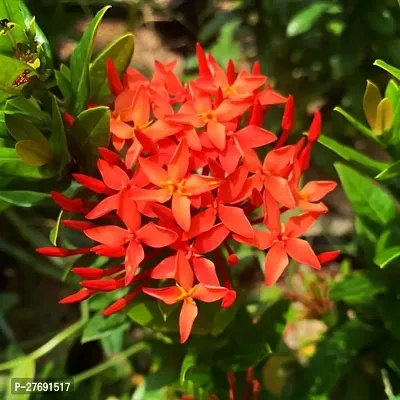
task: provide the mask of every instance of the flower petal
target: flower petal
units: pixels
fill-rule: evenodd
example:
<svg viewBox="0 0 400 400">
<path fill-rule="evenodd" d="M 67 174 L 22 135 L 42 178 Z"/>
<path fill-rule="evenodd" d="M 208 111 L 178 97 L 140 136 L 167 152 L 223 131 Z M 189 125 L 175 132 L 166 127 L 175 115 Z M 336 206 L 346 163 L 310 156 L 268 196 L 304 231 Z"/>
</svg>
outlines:
<svg viewBox="0 0 400 400">
<path fill-rule="evenodd" d="M 100 158 L 97 163 L 98 168 L 102 176 L 104 183 L 109 187 L 115 190 L 121 190 L 121 187 L 129 182 L 129 178 L 125 171 L 124 172 L 121 168 L 114 164 L 112 164 Z"/>
<path fill-rule="evenodd" d="M 187 258 L 185 253 L 183 251 L 179 250 L 176 257 L 175 262 L 175 279 L 178 283 L 181 286 L 187 291 L 192 289 L 194 281 L 194 275 L 190 264 Z"/>
<path fill-rule="evenodd" d="M 139 158 L 139 162 L 142 169 L 145 174 L 151 182 L 155 185 L 159 187 L 165 182 L 169 180 L 167 171 L 154 162 L 148 159 L 143 158 Z"/>
<path fill-rule="evenodd" d="M 129 232 L 125 229 L 112 225 L 108 225 L 106 226 L 102 226 L 86 229 L 84 232 L 87 237 L 93 240 L 111 247 L 116 247 L 122 245 L 128 241 L 130 236 L 129 237 Z"/>
<path fill-rule="evenodd" d="M 229 230 L 221 223 L 215 225 L 212 229 L 197 236 L 194 245 L 194 250 L 196 253 L 203 254 L 210 252 L 216 249 L 226 238 L 229 234 Z"/>
<path fill-rule="evenodd" d="M 217 149 L 222 150 L 225 148 L 226 144 L 226 130 L 225 126 L 221 123 L 219 123 L 216 121 L 209 121 L 207 125 L 207 135 L 209 139 L 212 143 Z"/>
<path fill-rule="evenodd" d="M 107 187 L 103 182 L 99 180 L 83 174 L 75 173 L 76 174 L 72 174 L 75 180 L 79 183 L 92 191 L 96 193 L 103 194 L 109 194 L 115 193 Z"/>
<path fill-rule="evenodd" d="M 168 257 L 163 260 L 156 266 L 154 268 L 151 273 L 151 278 L 156 279 L 171 279 L 175 277 L 176 259 L 176 255 L 173 255 Z"/>
<path fill-rule="evenodd" d="M 313 268 L 318 270 L 321 269 L 321 265 L 316 255 L 307 241 L 301 239 L 293 238 L 289 238 L 286 243 L 286 250 L 290 257 L 294 258 L 298 262 L 312 267 Z"/>
<path fill-rule="evenodd" d="M 168 174 L 169 178 L 172 182 L 177 183 L 181 182 L 187 173 L 189 164 L 189 150 L 185 140 L 182 140 L 179 144 L 168 166 Z"/>
<path fill-rule="evenodd" d="M 285 235 L 292 237 L 297 237 L 303 234 L 318 220 L 319 214 L 311 213 L 305 213 L 300 215 L 292 217 L 285 223 Z"/>
<path fill-rule="evenodd" d="M 273 142 L 277 139 L 276 135 L 271 132 L 259 127 L 255 125 L 250 125 L 236 132 L 235 135 L 236 140 L 237 140 L 242 148 L 254 148 L 263 146 Z"/>
<path fill-rule="evenodd" d="M 198 314 L 198 310 L 196 305 L 194 302 L 190 302 L 186 300 L 184 300 L 180 314 L 179 321 L 180 333 L 180 337 L 181 343 L 186 342 L 190 335 L 194 321 Z"/>
<path fill-rule="evenodd" d="M 214 208 L 210 207 L 194 216 L 191 221 L 191 225 L 189 231 L 183 233 L 182 240 L 189 240 L 202 233 L 210 230 L 215 222 L 216 216 L 216 211 Z"/>
<path fill-rule="evenodd" d="M 118 208 L 120 195 L 119 193 L 105 198 L 96 205 L 85 217 L 87 219 L 96 219 L 101 217 Z"/>
<path fill-rule="evenodd" d="M 222 222 L 230 231 L 238 234 L 245 237 L 253 237 L 254 233 L 253 229 L 244 212 L 241 208 L 235 207 L 231 207 L 225 206 L 221 204 L 218 208 L 218 215 Z"/>
<path fill-rule="evenodd" d="M 191 261 L 193 268 L 194 273 L 196 277 L 199 282 L 205 285 L 218 286 L 220 285 L 216 272 L 214 263 L 206 258 L 200 257 L 193 257 Z"/>
<path fill-rule="evenodd" d="M 138 200 L 145 201 L 143 200 L 152 201 L 156 201 L 160 203 L 164 203 L 172 197 L 167 189 L 147 189 L 135 188 L 131 188 L 129 191 L 130 197 L 134 200 Z"/>
<path fill-rule="evenodd" d="M 125 279 L 125 284 L 128 285 L 131 283 L 135 276 L 137 270 L 144 258 L 144 251 L 142 245 L 135 240 L 131 240 L 129 244 L 126 252 L 125 261 L 125 268 L 126 272 Z"/>
<path fill-rule="evenodd" d="M 305 195 L 306 199 L 311 202 L 315 202 L 320 200 L 327 194 L 332 191 L 337 187 L 337 183 L 333 181 L 311 181 L 306 184 L 301 191 L 302 194 Z"/>
<path fill-rule="evenodd" d="M 275 200 L 282 205 L 290 209 L 295 208 L 296 204 L 288 182 L 286 179 L 279 177 L 270 175 L 264 177 L 264 184 L 266 188 Z"/>
<path fill-rule="evenodd" d="M 128 193 L 121 192 L 120 200 L 118 208 L 117 213 L 131 233 L 136 232 L 140 228 L 141 222 L 141 216 L 137 208 L 136 202 L 132 198 L 128 197 Z"/>
<path fill-rule="evenodd" d="M 195 286 L 195 289 L 193 293 L 193 298 L 194 298 L 207 303 L 217 301 L 221 299 L 227 294 L 228 290 L 229 289 L 219 286 L 215 286 L 205 285 L 201 283 L 199 283 L 199 284 Z"/>
<path fill-rule="evenodd" d="M 150 222 L 139 229 L 136 233 L 136 237 L 142 242 L 151 247 L 160 248 L 168 246 L 175 242 L 178 237 L 177 233 L 173 231 Z"/>
<path fill-rule="evenodd" d="M 172 287 L 158 288 L 143 288 L 143 292 L 162 301 L 167 304 L 173 304 L 177 302 L 177 298 L 179 297 L 181 293 L 179 289 L 175 286 L 170 286 Z"/>
<path fill-rule="evenodd" d="M 185 231 L 189 231 L 191 224 L 190 203 L 190 199 L 186 196 L 182 196 L 175 192 L 172 197 L 172 212 L 175 219 L 179 226 Z"/>
<path fill-rule="evenodd" d="M 275 232 L 280 233 L 281 229 L 280 212 L 279 207 L 276 201 L 268 191 L 264 190 L 263 196 L 264 208 L 264 223 L 271 232 Z"/>
<path fill-rule="evenodd" d="M 241 166 L 228 176 L 223 183 L 219 188 L 218 193 L 218 200 L 224 204 L 228 203 L 233 202 L 240 193 L 246 181 L 248 174 L 248 170 L 246 166 Z"/>
<path fill-rule="evenodd" d="M 266 256 L 265 263 L 265 279 L 268 286 L 275 284 L 287 266 L 289 262 L 287 254 L 281 242 L 278 242 L 270 248 Z"/>
</svg>

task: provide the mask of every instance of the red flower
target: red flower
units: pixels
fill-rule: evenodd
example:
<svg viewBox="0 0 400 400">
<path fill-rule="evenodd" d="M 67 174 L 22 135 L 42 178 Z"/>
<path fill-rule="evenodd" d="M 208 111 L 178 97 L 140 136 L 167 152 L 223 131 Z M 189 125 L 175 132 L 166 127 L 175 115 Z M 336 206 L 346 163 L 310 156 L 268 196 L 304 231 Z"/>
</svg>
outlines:
<svg viewBox="0 0 400 400">
<path fill-rule="evenodd" d="M 227 292 L 227 289 L 218 285 L 211 285 L 202 283 L 200 279 L 198 284 L 194 285 L 195 277 L 187 258 L 183 252 L 178 252 L 176 259 L 175 276 L 176 286 L 172 286 L 163 288 L 144 288 L 142 292 L 161 300 L 167 304 L 174 304 L 181 301 L 183 302 L 179 320 L 181 344 L 188 340 L 195 318 L 197 317 L 198 311 L 195 300 L 199 300 L 205 302 L 212 302 L 217 301 L 223 298 Z"/>
</svg>

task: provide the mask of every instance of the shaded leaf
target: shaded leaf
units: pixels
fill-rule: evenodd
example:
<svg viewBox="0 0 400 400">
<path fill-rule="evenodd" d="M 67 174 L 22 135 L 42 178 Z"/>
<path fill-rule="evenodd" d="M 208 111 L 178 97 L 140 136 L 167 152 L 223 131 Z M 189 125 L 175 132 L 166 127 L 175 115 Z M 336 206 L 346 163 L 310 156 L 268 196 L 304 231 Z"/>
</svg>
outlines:
<svg viewBox="0 0 400 400">
<path fill-rule="evenodd" d="M 371 180 L 353 169 L 343 164 L 335 163 L 335 167 L 339 175 L 343 188 L 353 207 L 356 214 L 371 220 L 381 225 L 385 225 L 392 221 L 395 217 L 395 204 L 393 199 L 390 195 Z"/>
<path fill-rule="evenodd" d="M 86 106 L 89 94 L 89 64 L 93 49 L 93 45 L 95 36 L 100 23 L 105 13 L 111 6 L 108 6 L 101 9 L 96 15 L 84 33 L 73 53 L 71 57 L 71 82 L 73 94 L 73 114 L 78 115 Z"/>
<path fill-rule="evenodd" d="M 36 126 L 26 119 L 12 115 L 5 115 L 5 120 L 7 128 L 14 139 L 18 141 L 25 140 L 30 140 L 38 143 L 44 146 L 48 145 L 47 139 L 45 137 Z"/>
<path fill-rule="evenodd" d="M 127 33 L 112 43 L 101 53 L 97 57 L 90 66 L 89 76 L 90 74 L 90 94 L 89 99 L 96 104 L 103 104 L 107 97 L 111 94 L 108 85 L 106 70 L 106 65 L 107 59 L 111 58 L 114 62 L 118 74 L 120 75 L 128 66 L 133 55 L 134 47 L 134 37 L 132 33 Z"/>
<path fill-rule="evenodd" d="M 293 17 L 289 22 L 286 32 L 287 36 L 290 37 L 296 36 L 309 31 L 312 27 L 324 13 L 328 12 L 333 13 L 337 13 L 341 12 L 341 8 L 337 5 L 330 2 L 317 2 L 304 8 Z"/>
<path fill-rule="evenodd" d="M 18 190 L 14 190 L 12 191 L 0 191 L 0 199 L 9 203 L 22 207 L 31 207 L 40 203 L 44 200 L 48 200 L 51 199 L 50 195 L 46 193 L 34 192 L 30 191 Z"/>
<path fill-rule="evenodd" d="M 53 158 L 53 154 L 50 147 L 46 141 L 46 145 L 32 140 L 21 140 L 16 144 L 15 149 L 20 158 L 26 163 L 31 166 L 38 167 L 42 166 L 46 164 Z"/>
<path fill-rule="evenodd" d="M 382 162 L 376 161 L 349 147 L 342 144 L 326 136 L 321 135 L 319 139 L 319 143 L 328 148 L 337 154 L 345 160 L 351 162 L 361 165 L 369 170 L 375 174 L 380 172 L 389 167 L 390 164 Z"/>
</svg>

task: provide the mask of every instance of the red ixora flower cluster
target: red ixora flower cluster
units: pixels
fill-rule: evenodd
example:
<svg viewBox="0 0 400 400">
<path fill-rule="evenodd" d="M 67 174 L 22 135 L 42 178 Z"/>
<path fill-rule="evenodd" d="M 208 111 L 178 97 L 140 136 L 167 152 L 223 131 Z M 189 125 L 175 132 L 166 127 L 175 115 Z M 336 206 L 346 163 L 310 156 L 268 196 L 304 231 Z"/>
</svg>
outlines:
<svg viewBox="0 0 400 400">
<path fill-rule="evenodd" d="M 237 297 L 221 257 L 227 252 L 227 263 L 232 266 L 239 261 L 229 243 L 235 241 L 266 251 L 265 270 L 266 285 L 272 285 L 277 281 L 292 258 L 315 269 L 336 257 L 339 252 L 330 252 L 316 255 L 306 240 L 300 238 L 327 208 L 320 200 L 336 187 L 336 182 L 314 181 L 299 189 L 299 178 L 309 165 L 311 151 L 320 134 L 321 116 L 316 112 L 307 138 L 302 138 L 296 145 L 285 145 L 294 123 L 294 104 L 292 96 L 285 98 L 271 89 L 256 62 L 251 72 L 244 71 L 236 72 L 233 63 L 229 62 L 225 71 L 198 45 L 199 76 L 187 84 L 182 84 L 173 71 L 176 62 L 165 64 L 156 62 L 154 76 L 149 80 L 133 68 L 128 68 L 121 81 L 111 60 L 107 64 L 109 86 L 115 98 L 110 127 L 115 152 L 105 148 L 99 148 L 100 157 L 97 164 L 102 180 L 82 174 L 74 174 L 74 179 L 93 193 L 92 197 L 70 199 L 59 193 L 51 193 L 54 199 L 64 210 L 83 215 L 85 219 L 64 220 L 63 225 L 82 232 L 96 244 L 88 248 L 70 249 L 55 247 L 37 249 L 40 254 L 56 257 L 90 253 L 108 257 L 122 258 L 121 266 L 111 268 L 77 267 L 71 271 L 84 279 L 81 283 L 84 289 L 61 300 L 63 304 L 82 301 L 99 292 L 105 292 L 128 286 L 132 289 L 130 293 L 109 306 L 102 314 L 109 315 L 121 310 L 141 292 L 169 304 L 182 303 L 179 323 L 182 343 L 187 340 L 198 311 L 195 301 L 214 302 L 222 299 L 222 307 L 230 307 Z M 279 138 L 261 126 L 268 107 L 280 104 L 285 105 Z M 298 208 L 302 214 L 290 218 L 282 225 L 281 220 L 286 211 Z M 264 160 L 260 161 L 255 148 L 270 146 Z M 154 261 L 161 252 L 166 257 L 158 264 Z M 165 280 L 173 283 L 164 287 Z M 152 280 L 162 281 L 161 286 Z"/>
</svg>

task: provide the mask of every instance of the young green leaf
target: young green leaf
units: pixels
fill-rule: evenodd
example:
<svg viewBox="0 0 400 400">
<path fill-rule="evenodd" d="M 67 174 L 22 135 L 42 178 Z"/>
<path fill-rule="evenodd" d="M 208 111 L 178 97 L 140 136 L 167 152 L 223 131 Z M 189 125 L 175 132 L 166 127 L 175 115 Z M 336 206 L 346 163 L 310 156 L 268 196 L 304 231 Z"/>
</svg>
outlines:
<svg viewBox="0 0 400 400">
<path fill-rule="evenodd" d="M 74 51 L 71 57 L 71 80 L 73 95 L 73 100 L 72 111 L 74 115 L 78 115 L 86 107 L 89 94 L 89 64 L 93 49 L 93 45 L 95 36 L 100 23 L 105 13 L 111 6 L 107 6 L 100 10 L 85 31 L 80 41 Z"/>
<path fill-rule="evenodd" d="M 58 88 L 59 88 L 63 96 L 67 103 L 69 103 L 72 96 L 72 90 L 71 83 L 65 76 L 61 71 L 55 71 L 55 76 Z"/>
<path fill-rule="evenodd" d="M 127 33 L 112 43 L 101 53 L 97 57 L 90 66 L 90 94 L 89 99 L 96 104 L 104 104 L 104 102 L 110 94 L 106 71 L 106 63 L 109 58 L 113 60 L 118 74 L 122 74 L 128 66 L 132 57 L 134 49 L 134 37 L 132 33 Z"/>
<path fill-rule="evenodd" d="M 390 79 L 386 87 L 385 92 L 385 97 L 389 99 L 392 103 L 394 110 L 400 97 L 399 94 L 399 87 L 396 82 L 392 79 Z"/>
<path fill-rule="evenodd" d="M 34 167 L 39 167 L 44 165 L 50 162 L 53 157 L 52 151 L 47 141 L 46 144 L 37 142 L 32 140 L 22 140 L 16 143 L 15 149 L 20 158 L 27 164 Z"/>
<path fill-rule="evenodd" d="M 365 116 L 368 122 L 370 127 L 373 129 L 376 123 L 377 114 L 377 110 L 378 106 L 382 99 L 379 89 L 373 82 L 367 81 L 367 85 L 366 89 L 364 93 L 363 102 L 363 108 Z M 346 119 L 351 118 L 345 111 L 338 107 L 334 109 L 344 115 Z"/>
<path fill-rule="evenodd" d="M 395 219 L 395 203 L 392 196 L 370 179 L 364 176 L 355 170 L 341 163 L 335 163 L 335 167 L 338 173 L 344 190 L 354 209 L 355 213 L 359 216 L 363 217 L 381 225 L 386 225 Z"/>
<path fill-rule="evenodd" d="M 368 157 L 357 151 L 336 141 L 335 140 L 321 134 L 318 141 L 324 146 L 328 148 L 337 154 L 345 160 L 351 162 L 358 164 L 364 167 L 370 171 L 375 174 L 380 172 L 389 167 L 390 164 L 382 162 L 377 161 Z"/>
<path fill-rule="evenodd" d="M 338 112 L 346 118 L 348 122 L 350 122 L 359 132 L 363 134 L 370 139 L 371 139 L 379 144 L 379 140 L 377 139 L 375 134 L 368 128 L 354 118 L 344 110 L 340 107 L 335 107 L 333 110 Z M 367 117 L 367 113 L 366 115 L 367 119 L 370 118 L 373 122 L 375 125 L 376 115 L 376 108 L 375 110 L 375 114 L 371 114 L 372 104 L 371 104 L 366 107 L 365 109 L 365 104 L 364 107 L 364 112 L 367 108 L 367 111 L 370 113 Z M 370 93 L 369 97 L 373 96 Z M 372 100 L 369 100 L 370 103 L 372 103 Z M 370 89 L 370 91 L 372 90 L 374 89 Z M 378 106 L 378 104 L 375 105 Z"/>
<path fill-rule="evenodd" d="M 190 347 L 187 354 L 186 354 L 182 363 L 180 375 L 180 384 L 184 384 L 186 379 L 186 375 L 190 369 L 196 365 L 196 363 L 198 355 L 197 351 L 192 347 Z"/>
<path fill-rule="evenodd" d="M 398 246 L 386 248 L 376 254 L 375 259 L 374 257 L 374 262 L 382 268 L 386 267 L 388 264 L 397 259 L 400 257 L 400 245 Z"/>
<path fill-rule="evenodd" d="M 393 112 L 392 105 L 389 99 L 385 98 L 378 104 L 375 123 L 373 130 L 376 135 L 380 135 L 387 131 L 391 128 L 393 121 Z"/>
<path fill-rule="evenodd" d="M 299 12 L 290 20 L 286 32 L 286 36 L 291 37 L 296 36 L 309 31 L 322 15 L 327 12 L 332 13 L 341 13 L 341 7 L 331 2 L 324 1 L 322 2 L 317 2 L 303 9 Z"/>
<path fill-rule="evenodd" d="M 397 79 L 400 80 L 400 69 L 394 67 L 387 63 L 382 60 L 379 60 L 379 59 L 374 62 L 374 65 L 378 66 L 383 69 L 390 73 L 392 75 Z"/>
</svg>

